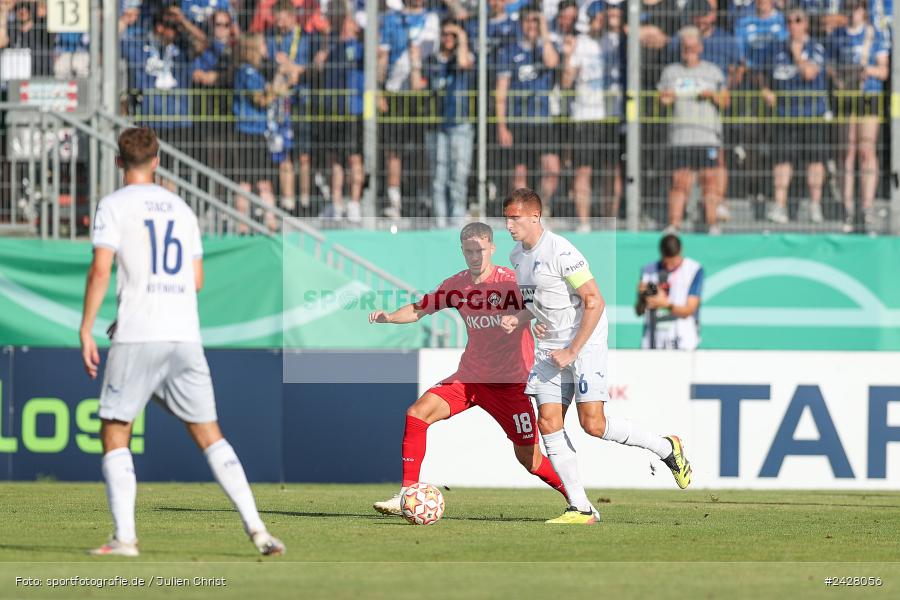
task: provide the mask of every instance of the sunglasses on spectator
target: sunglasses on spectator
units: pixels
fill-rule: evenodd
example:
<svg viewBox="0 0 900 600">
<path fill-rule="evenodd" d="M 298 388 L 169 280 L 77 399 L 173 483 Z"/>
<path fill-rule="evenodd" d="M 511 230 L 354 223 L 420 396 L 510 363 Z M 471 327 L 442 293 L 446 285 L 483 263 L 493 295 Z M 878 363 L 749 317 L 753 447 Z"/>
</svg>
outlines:
<svg viewBox="0 0 900 600">
<path fill-rule="evenodd" d="M 217 27 L 223 27 L 223 28 L 227 27 L 231 27 L 231 22 L 216 22 L 213 24 Z"/>
<path fill-rule="evenodd" d="M 791 23 L 805 23 L 806 19 L 802 17 L 794 17 L 789 19 L 790 24 Z"/>
<path fill-rule="evenodd" d="M 453 31 L 449 30 L 445 30 L 447 31 L 442 31 L 441 34 L 443 36 L 451 36 L 455 38 L 457 34 Z"/>
</svg>

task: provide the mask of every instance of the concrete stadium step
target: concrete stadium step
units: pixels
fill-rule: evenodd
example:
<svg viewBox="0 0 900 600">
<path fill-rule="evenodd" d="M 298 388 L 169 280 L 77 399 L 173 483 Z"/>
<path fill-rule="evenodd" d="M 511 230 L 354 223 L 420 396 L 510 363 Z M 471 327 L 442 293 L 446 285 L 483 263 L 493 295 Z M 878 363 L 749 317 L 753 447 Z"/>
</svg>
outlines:
<svg viewBox="0 0 900 600">
<path fill-rule="evenodd" d="M 38 233 L 32 225 L 26 224 L 4 223 L 0 223 L 0 237 L 37 237 Z"/>
</svg>

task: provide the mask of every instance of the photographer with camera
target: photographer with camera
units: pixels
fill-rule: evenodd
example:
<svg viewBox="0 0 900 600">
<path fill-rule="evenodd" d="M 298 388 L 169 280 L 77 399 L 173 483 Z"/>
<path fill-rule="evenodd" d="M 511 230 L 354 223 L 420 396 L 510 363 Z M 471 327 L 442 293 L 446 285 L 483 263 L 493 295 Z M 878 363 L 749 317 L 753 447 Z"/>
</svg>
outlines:
<svg viewBox="0 0 900 600">
<path fill-rule="evenodd" d="M 695 260 L 682 256 L 681 240 L 675 234 L 668 234 L 660 242 L 660 260 L 650 263 L 642 269 L 636 308 L 636 314 L 645 318 L 641 348 L 647 349 L 694 350 L 700 343 L 700 328 L 699 313 L 704 275 L 702 266 Z"/>
</svg>

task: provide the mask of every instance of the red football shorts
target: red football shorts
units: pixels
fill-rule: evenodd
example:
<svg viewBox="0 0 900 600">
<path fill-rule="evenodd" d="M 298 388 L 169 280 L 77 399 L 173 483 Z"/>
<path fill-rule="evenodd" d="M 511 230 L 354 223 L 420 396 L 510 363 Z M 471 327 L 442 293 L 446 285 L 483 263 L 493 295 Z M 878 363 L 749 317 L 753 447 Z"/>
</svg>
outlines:
<svg viewBox="0 0 900 600">
<path fill-rule="evenodd" d="M 474 406 L 479 406 L 489 414 L 501 427 L 514 445 L 537 445 L 537 423 L 531 399 L 524 392 L 525 384 L 497 384 L 467 383 L 445 380 L 427 391 L 442 398 L 449 405 L 452 417 Z"/>
</svg>

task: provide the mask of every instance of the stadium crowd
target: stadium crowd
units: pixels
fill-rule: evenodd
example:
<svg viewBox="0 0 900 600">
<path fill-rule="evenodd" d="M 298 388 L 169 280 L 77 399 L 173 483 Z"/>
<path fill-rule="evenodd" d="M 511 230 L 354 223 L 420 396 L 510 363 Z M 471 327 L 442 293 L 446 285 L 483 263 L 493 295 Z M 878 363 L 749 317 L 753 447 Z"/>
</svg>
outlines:
<svg viewBox="0 0 900 600">
<path fill-rule="evenodd" d="M 873 226 L 878 218 L 874 201 L 883 182 L 891 29 L 892 0 L 644 0 L 640 19 L 643 212 L 651 225 L 678 230 L 696 178 L 705 204 L 702 225 L 712 234 L 729 215 L 728 198 L 751 198 L 756 218 L 780 224 L 843 219 L 845 232 Z M 289 212 L 359 222 L 363 189 L 364 29 L 368 27 L 363 0 L 122 0 L 119 23 L 123 69 L 123 109 L 172 143 Z M 554 214 L 574 214 L 580 230 L 590 230 L 590 217 L 622 215 L 627 13 L 626 0 L 488 0 L 488 184 L 490 200 L 501 200 L 504 189 L 528 186 L 537 188 Z M 478 47 L 477 1 L 469 0 L 381 0 L 378 57 L 378 140 L 384 152 L 379 212 L 388 217 L 431 215 L 439 227 L 457 223 L 467 212 L 474 188 Z M 47 34 L 44 0 L 0 0 L 0 49 L 31 49 L 32 76 L 84 77 L 90 69 L 86 34 Z M 830 190 L 835 210 L 823 210 L 823 191 Z"/>
</svg>

